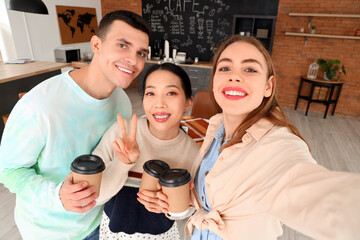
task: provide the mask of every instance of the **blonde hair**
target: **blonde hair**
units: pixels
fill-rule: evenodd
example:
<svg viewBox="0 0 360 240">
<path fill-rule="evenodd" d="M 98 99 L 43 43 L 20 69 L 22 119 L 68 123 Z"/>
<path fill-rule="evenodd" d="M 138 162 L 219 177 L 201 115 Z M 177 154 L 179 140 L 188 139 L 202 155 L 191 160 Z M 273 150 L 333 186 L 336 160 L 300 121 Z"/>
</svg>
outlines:
<svg viewBox="0 0 360 240">
<path fill-rule="evenodd" d="M 251 44 L 255 47 L 261 52 L 265 59 L 266 65 L 268 70 L 267 73 L 267 80 L 273 75 L 273 85 L 271 94 L 269 97 L 265 97 L 259 107 L 258 107 L 248 114 L 240 125 L 236 129 L 231 139 L 223 148 L 229 147 L 233 145 L 242 141 L 242 138 L 246 131 L 250 127 L 261 119 L 264 118 L 268 119 L 269 121 L 278 126 L 286 127 L 294 134 L 306 142 L 301 135 L 296 127 L 292 124 L 283 111 L 279 105 L 276 96 L 276 76 L 274 66 L 271 57 L 260 41 L 253 37 L 245 37 L 238 35 L 234 35 L 229 38 L 220 46 L 213 59 L 212 77 L 211 78 L 210 89 L 212 93 L 212 97 L 214 100 L 213 90 L 213 81 L 214 77 L 217 67 L 219 58 L 221 54 L 227 47 L 233 43 L 238 42 L 243 42 Z"/>
</svg>

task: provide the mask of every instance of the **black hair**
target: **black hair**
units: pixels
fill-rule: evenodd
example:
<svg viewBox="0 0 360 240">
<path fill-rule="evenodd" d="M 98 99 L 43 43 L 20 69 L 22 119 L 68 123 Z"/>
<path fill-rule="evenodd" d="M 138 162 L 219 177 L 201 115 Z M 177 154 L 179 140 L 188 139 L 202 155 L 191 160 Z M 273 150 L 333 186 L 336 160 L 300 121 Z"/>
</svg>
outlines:
<svg viewBox="0 0 360 240">
<path fill-rule="evenodd" d="M 168 71 L 174 74 L 179 77 L 181 81 L 181 85 L 184 91 L 186 99 L 188 99 L 192 97 L 192 93 L 191 82 L 189 77 L 187 73 L 180 67 L 174 64 L 170 63 L 165 63 L 161 64 L 156 64 L 150 67 L 147 71 L 144 78 L 142 88 L 142 96 L 144 96 L 146 84 L 147 79 L 149 75 L 155 71 L 159 70 L 163 70 Z"/>
<path fill-rule="evenodd" d="M 151 32 L 149 24 L 139 15 L 133 12 L 125 10 L 117 10 L 108 13 L 101 19 L 96 35 L 103 40 L 105 39 L 108 31 L 110 27 L 114 21 L 118 20 L 122 21 L 139 30 L 145 33 L 150 37 L 150 32 Z"/>
</svg>

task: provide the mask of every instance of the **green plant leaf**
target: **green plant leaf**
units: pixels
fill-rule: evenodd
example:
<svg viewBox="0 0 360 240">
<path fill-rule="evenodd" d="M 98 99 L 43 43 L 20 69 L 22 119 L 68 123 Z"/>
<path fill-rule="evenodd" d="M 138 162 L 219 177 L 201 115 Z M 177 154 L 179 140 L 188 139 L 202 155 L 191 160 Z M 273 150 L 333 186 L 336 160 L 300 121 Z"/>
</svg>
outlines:
<svg viewBox="0 0 360 240">
<path fill-rule="evenodd" d="M 336 74 L 337 73 L 333 70 L 330 70 L 330 71 L 326 73 L 327 78 L 330 80 L 332 80 Z"/>
<path fill-rule="evenodd" d="M 340 68 L 339 66 L 341 62 L 338 60 L 330 59 L 326 61 L 327 60 L 322 59 L 318 59 L 317 63 L 320 65 L 322 71 L 326 73 L 326 77 L 331 80 L 332 79 L 336 76 L 337 72 Z M 343 64 L 341 67 L 342 71 L 345 75 L 346 73 L 345 68 Z"/>
</svg>

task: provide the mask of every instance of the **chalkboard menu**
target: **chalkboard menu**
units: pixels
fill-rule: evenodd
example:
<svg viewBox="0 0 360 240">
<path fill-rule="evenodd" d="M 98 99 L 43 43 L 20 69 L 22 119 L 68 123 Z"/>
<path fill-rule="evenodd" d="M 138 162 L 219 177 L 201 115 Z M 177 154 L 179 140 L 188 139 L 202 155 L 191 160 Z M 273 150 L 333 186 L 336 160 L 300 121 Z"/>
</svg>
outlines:
<svg viewBox="0 0 360 240">
<path fill-rule="evenodd" d="M 186 52 L 186 56 L 192 58 L 199 57 L 199 61 L 210 61 L 213 55 L 214 50 L 218 47 L 219 44 L 232 35 L 233 27 L 233 14 L 246 14 L 277 15 L 278 1 L 258 0 L 163 0 L 142 0 L 142 16 L 150 23 L 152 31 L 150 41 L 150 45 L 154 53 L 159 54 L 159 48 L 163 50 L 163 41 L 168 39 L 171 49 L 177 49 L 178 52 Z"/>
</svg>

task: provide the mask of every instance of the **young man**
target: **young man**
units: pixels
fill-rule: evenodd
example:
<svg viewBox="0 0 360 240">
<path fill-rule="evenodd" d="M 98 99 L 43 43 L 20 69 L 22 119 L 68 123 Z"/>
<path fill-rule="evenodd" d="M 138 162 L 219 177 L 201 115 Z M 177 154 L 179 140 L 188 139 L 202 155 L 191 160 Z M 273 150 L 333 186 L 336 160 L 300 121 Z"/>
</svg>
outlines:
<svg viewBox="0 0 360 240">
<path fill-rule="evenodd" d="M 71 162 L 79 155 L 91 153 L 105 131 L 115 120 L 118 113 L 125 117 L 131 117 L 132 113 L 130 100 L 122 89 L 128 87 L 132 81 L 143 69 L 148 51 L 150 29 L 147 23 L 138 15 L 128 11 L 118 10 L 104 16 L 100 23 L 98 33 L 90 39 L 94 56 L 89 66 L 53 77 L 43 82 L 34 88 L 23 97 L 14 108 L 6 125 L 0 148 L 0 181 L 12 192 L 16 193 L 15 220 L 23 239 L 91 239 L 100 222 L 103 206 L 95 206 L 97 196 L 93 187 L 87 188 L 86 183 L 73 184 L 70 169 Z"/>
</svg>

